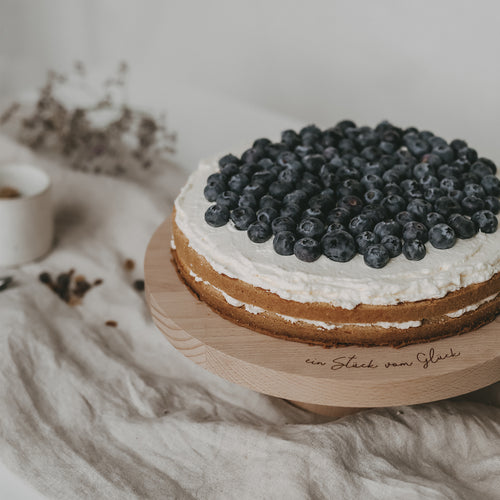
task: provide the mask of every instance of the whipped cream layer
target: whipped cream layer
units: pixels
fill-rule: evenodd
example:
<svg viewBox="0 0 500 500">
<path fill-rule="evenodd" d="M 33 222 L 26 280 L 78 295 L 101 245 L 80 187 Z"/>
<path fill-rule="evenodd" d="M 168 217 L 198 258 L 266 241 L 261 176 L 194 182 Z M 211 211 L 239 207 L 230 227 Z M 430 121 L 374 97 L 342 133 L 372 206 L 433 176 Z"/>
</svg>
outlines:
<svg viewBox="0 0 500 500">
<path fill-rule="evenodd" d="M 294 256 L 280 256 L 274 251 L 271 239 L 264 243 L 258 244 L 251 242 L 245 231 L 238 231 L 231 222 L 219 228 L 210 227 L 204 220 L 205 210 L 212 204 L 205 199 L 203 192 L 207 178 L 210 174 L 218 171 L 217 159 L 210 161 L 202 161 L 198 169 L 191 175 L 175 201 L 176 223 L 189 241 L 189 245 L 199 254 L 203 256 L 216 272 L 242 281 L 276 294 L 282 298 L 303 303 L 322 302 L 353 310 L 358 304 L 389 305 L 442 297 L 450 292 L 472 284 L 484 282 L 500 271 L 500 229 L 492 234 L 479 233 L 469 240 L 457 240 L 456 246 L 446 250 L 439 250 L 426 243 L 427 255 L 421 261 L 409 261 L 402 255 L 392 259 L 383 269 L 373 269 L 366 265 L 359 254 L 347 263 L 334 262 L 324 256 L 311 263 L 302 262 Z"/>
</svg>

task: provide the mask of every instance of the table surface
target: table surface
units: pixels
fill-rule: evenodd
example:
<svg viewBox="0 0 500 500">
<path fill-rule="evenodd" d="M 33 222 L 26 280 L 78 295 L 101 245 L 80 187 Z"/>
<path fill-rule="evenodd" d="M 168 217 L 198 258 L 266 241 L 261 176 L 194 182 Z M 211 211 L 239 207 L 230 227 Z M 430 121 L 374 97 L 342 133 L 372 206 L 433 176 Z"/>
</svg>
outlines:
<svg viewBox="0 0 500 500">
<path fill-rule="evenodd" d="M 195 168 L 200 158 L 212 156 L 232 145 L 236 147 L 243 145 L 251 138 L 262 136 L 276 137 L 284 128 L 297 128 L 301 126 L 300 121 L 289 117 L 280 115 L 244 102 L 225 96 L 208 92 L 202 89 L 190 87 L 180 82 L 167 82 L 152 78 L 151 92 L 147 96 L 138 93 L 136 89 L 143 88 L 144 82 L 131 80 L 130 96 L 131 104 L 159 111 L 167 110 L 168 124 L 178 133 L 177 152 L 174 159 L 178 165 L 188 172 Z M 46 498 L 0 463 L 0 497 L 11 500 L 30 500 Z"/>
</svg>

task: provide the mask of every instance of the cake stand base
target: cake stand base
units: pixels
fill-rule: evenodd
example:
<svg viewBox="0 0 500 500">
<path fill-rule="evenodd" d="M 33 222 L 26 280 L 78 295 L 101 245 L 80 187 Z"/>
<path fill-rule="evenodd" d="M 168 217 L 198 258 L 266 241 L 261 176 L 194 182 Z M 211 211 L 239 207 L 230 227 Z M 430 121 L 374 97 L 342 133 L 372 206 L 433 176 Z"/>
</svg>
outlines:
<svg viewBox="0 0 500 500">
<path fill-rule="evenodd" d="M 326 416 L 339 417 L 367 408 L 415 404 L 445 399 L 467 393 L 500 381 L 500 318 L 478 330 L 462 335 L 396 349 L 391 347 L 347 347 L 326 348 L 273 338 L 236 325 L 222 318 L 196 297 L 179 278 L 171 259 L 170 249 L 171 233 L 170 223 L 168 218 L 157 230 L 150 241 L 145 258 L 146 297 L 155 323 L 174 347 L 192 361 L 227 380 L 262 393 L 282 398 L 301 408 Z"/>
</svg>

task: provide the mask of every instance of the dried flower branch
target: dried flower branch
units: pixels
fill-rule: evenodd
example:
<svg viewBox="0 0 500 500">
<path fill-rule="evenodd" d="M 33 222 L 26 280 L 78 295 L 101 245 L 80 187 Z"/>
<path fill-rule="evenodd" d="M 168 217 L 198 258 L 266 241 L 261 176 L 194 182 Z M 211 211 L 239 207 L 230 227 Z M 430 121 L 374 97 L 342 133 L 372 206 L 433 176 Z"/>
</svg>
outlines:
<svg viewBox="0 0 500 500">
<path fill-rule="evenodd" d="M 128 69 L 127 63 L 121 62 L 115 74 L 103 83 L 103 92 L 92 105 L 69 107 L 58 96 L 58 92 L 64 84 L 70 86 L 75 77 L 83 84 L 87 76 L 86 69 L 82 62 L 75 62 L 73 74 L 65 75 L 52 71 L 48 72 L 47 79 L 32 110 L 25 116 L 20 116 L 19 127 L 17 134 L 18 140 L 35 150 L 53 150 L 67 157 L 71 166 L 76 169 L 89 172 L 116 175 L 123 174 L 130 167 L 150 168 L 157 160 L 175 152 L 176 134 L 167 129 L 164 113 L 156 117 L 149 113 L 130 108 L 125 101 L 125 92 Z M 7 124 L 22 108 L 18 103 L 13 103 L 0 116 L 0 125 Z M 104 125 L 96 125 L 96 114 L 107 112 L 116 116 Z"/>
</svg>

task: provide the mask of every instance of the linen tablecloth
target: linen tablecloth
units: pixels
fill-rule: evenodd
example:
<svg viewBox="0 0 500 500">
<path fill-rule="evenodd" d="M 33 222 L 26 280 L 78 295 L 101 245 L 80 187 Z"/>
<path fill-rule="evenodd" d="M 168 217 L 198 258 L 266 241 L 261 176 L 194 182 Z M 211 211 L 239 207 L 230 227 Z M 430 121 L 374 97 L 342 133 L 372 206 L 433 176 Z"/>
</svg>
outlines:
<svg viewBox="0 0 500 500">
<path fill-rule="evenodd" d="M 417 406 L 370 410 L 330 422 L 281 401 L 234 385 L 201 369 L 175 351 L 153 325 L 142 293 L 135 290 L 131 282 L 142 277 L 142 261 L 149 238 L 170 210 L 184 175 L 172 165 L 159 166 L 154 173 L 116 178 L 85 174 L 68 169 L 62 161 L 45 161 L 5 137 L 0 138 L 0 161 L 27 160 L 40 164 L 53 177 L 56 218 L 56 243 L 52 252 L 41 261 L 0 273 L 14 275 L 14 285 L 0 294 L 0 458 L 4 464 L 50 498 L 125 498 L 354 499 L 363 498 L 500 499 L 500 383 L 467 397 Z M 102 279 L 103 284 L 90 290 L 80 305 L 69 306 L 38 279 L 40 272 L 59 273 L 72 268 L 89 280 Z M 124 269 L 123 261 L 132 258 L 138 266 L 132 271 Z M 116 328 L 104 324 L 116 320 Z"/>
</svg>

